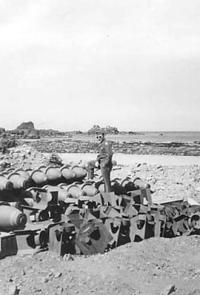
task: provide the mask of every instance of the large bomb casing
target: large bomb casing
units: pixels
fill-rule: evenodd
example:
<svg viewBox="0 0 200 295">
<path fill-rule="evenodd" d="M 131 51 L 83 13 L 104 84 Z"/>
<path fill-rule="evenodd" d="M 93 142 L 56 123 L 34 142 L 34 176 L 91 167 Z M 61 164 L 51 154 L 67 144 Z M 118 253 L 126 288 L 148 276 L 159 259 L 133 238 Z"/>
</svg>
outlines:
<svg viewBox="0 0 200 295">
<path fill-rule="evenodd" d="M 74 166 L 73 165 L 72 170 L 75 174 L 75 177 L 77 181 L 81 181 L 85 178 L 87 174 L 87 170 L 82 167 L 78 166 Z"/>
<path fill-rule="evenodd" d="M 39 169 L 34 170 L 31 174 L 31 178 L 33 182 L 37 185 L 43 185 L 47 183 L 47 177 L 45 173 Z"/>
<path fill-rule="evenodd" d="M 12 182 L 13 184 L 14 189 L 26 189 L 28 186 L 28 181 L 24 178 L 25 177 L 21 175 L 17 172 L 13 172 L 15 173 L 11 173 L 8 177 L 8 180 Z"/>
<path fill-rule="evenodd" d="M 0 175 L 0 191 L 7 190 L 12 190 L 13 188 L 13 183 L 7 179 L 4 175 Z"/>
<path fill-rule="evenodd" d="M 62 175 L 66 181 L 71 183 L 71 182 L 75 180 L 75 177 L 76 175 L 74 171 L 71 171 L 73 170 L 65 166 L 61 168 L 61 171 Z"/>
<path fill-rule="evenodd" d="M 23 228 L 25 225 L 27 221 L 27 219 L 26 215 L 19 210 L 17 208 L 5 205 L 0 205 L 0 230 L 4 231 L 8 231 L 13 230 L 19 228 Z"/>
<path fill-rule="evenodd" d="M 58 182 L 58 184 L 61 179 L 61 177 L 62 175 L 59 167 L 53 167 L 49 166 L 51 167 L 47 167 L 45 173 L 47 177 L 48 182 Z"/>
</svg>

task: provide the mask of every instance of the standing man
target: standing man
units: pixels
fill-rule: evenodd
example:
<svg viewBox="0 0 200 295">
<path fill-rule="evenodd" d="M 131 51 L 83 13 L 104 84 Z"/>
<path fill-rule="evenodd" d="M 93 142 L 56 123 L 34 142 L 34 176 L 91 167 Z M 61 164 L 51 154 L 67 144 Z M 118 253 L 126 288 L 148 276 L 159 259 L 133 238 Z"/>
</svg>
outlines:
<svg viewBox="0 0 200 295">
<path fill-rule="evenodd" d="M 97 139 L 99 144 L 99 152 L 97 156 L 97 160 L 95 164 L 95 166 L 101 169 L 101 173 L 104 181 L 104 184 L 105 192 L 111 192 L 112 190 L 111 186 L 110 175 L 112 168 L 112 158 L 113 154 L 112 150 L 112 146 L 110 142 L 106 141 L 104 133 L 103 132 L 101 133 L 97 133 L 96 136 Z"/>
<path fill-rule="evenodd" d="M 101 169 L 101 173 L 104 181 L 104 191 L 107 192 L 111 192 L 112 190 L 111 188 L 110 175 L 112 168 L 113 164 L 112 163 L 112 158 L 113 154 L 112 150 L 112 146 L 110 142 L 106 141 L 104 133 L 100 133 L 96 133 L 96 138 L 99 144 L 98 149 L 98 153 L 96 161 L 93 160 L 88 162 L 87 168 L 88 172 L 88 179 L 93 179 L 94 177 L 94 168 Z"/>
</svg>

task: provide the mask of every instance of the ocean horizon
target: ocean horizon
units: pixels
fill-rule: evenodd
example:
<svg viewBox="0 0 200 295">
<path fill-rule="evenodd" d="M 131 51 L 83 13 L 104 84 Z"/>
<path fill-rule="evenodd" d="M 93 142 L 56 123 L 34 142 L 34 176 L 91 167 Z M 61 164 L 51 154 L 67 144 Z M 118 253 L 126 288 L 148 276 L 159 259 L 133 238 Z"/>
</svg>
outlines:
<svg viewBox="0 0 200 295">
<path fill-rule="evenodd" d="M 200 142 L 200 131 L 138 131 L 140 132 L 135 132 L 132 134 L 126 134 L 108 135 L 106 136 L 110 139 L 114 139 L 117 137 L 118 140 L 125 141 L 137 141 L 148 142 L 146 141 L 153 142 Z"/>
</svg>

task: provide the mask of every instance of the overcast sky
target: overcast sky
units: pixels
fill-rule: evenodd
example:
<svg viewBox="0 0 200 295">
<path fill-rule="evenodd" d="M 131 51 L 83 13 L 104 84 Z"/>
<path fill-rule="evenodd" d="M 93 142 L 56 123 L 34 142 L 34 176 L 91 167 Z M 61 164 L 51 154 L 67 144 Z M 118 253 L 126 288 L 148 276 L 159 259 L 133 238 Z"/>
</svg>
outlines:
<svg viewBox="0 0 200 295">
<path fill-rule="evenodd" d="M 23 121 L 33 121 L 36 128 L 50 128 L 62 130 L 88 130 L 93 124 L 117 126 L 119 130 L 153 130 L 157 131 L 180 130 L 200 130 L 200 0 L 41 0 L 0 0 L 0 126 L 9 129 L 14 129 Z"/>
</svg>

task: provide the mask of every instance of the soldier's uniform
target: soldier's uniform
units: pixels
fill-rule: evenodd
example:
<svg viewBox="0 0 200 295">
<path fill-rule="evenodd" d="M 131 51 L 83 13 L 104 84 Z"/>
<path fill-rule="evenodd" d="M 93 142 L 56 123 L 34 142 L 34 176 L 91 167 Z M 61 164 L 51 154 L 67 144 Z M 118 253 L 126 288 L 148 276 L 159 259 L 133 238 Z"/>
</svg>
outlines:
<svg viewBox="0 0 200 295">
<path fill-rule="evenodd" d="M 112 149 L 112 144 L 104 139 L 99 145 L 99 152 L 97 156 L 97 160 L 99 163 L 99 164 L 104 182 L 105 188 L 105 192 L 111 192 L 112 188 L 111 190 L 110 174 L 112 169 L 112 158 L 113 154 Z"/>
</svg>

